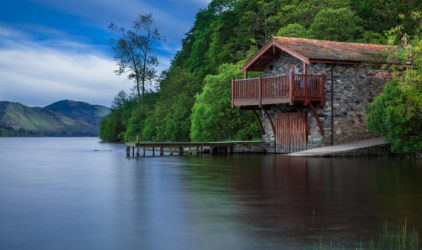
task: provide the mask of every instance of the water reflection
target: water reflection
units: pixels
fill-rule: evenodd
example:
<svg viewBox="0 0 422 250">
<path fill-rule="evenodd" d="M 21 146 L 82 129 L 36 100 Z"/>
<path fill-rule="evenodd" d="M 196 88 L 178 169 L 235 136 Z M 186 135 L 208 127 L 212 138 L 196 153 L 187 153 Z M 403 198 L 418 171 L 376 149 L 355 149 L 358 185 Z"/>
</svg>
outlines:
<svg viewBox="0 0 422 250">
<path fill-rule="evenodd" d="M 301 249 L 312 246 L 313 241 L 324 241 L 351 248 L 358 242 L 380 235 L 385 218 L 389 221 L 391 229 L 396 230 L 400 219 L 408 218 L 408 228 L 422 229 L 422 162 L 402 162 L 394 160 L 355 158 L 290 158 L 272 155 L 196 156 L 176 156 L 125 158 L 124 145 L 112 144 L 99 144 L 98 140 L 49 138 L 28 140 L 11 138 L 0 141 L 0 240 L 0 249 L 222 249 Z M 16 157 L 14 150 L 25 153 Z"/>
<path fill-rule="evenodd" d="M 420 164 L 408 164 L 405 170 L 403 164 L 381 160 L 359 159 L 311 158 L 290 158 L 277 156 L 273 157 L 262 157 L 260 167 L 252 168 L 255 172 L 243 171 L 238 171 L 232 174 L 232 182 L 237 194 L 236 198 L 246 209 L 241 219 L 252 224 L 261 231 L 264 237 L 275 237 L 290 244 L 307 245 L 320 240 L 333 241 L 341 245 L 352 246 L 362 238 L 366 240 L 377 237 L 382 231 L 382 226 L 386 220 L 393 224 L 390 229 L 399 230 L 396 224 L 401 219 L 407 218 L 410 222 L 409 229 L 413 227 L 421 228 L 421 194 L 420 187 L 421 173 Z"/>
</svg>

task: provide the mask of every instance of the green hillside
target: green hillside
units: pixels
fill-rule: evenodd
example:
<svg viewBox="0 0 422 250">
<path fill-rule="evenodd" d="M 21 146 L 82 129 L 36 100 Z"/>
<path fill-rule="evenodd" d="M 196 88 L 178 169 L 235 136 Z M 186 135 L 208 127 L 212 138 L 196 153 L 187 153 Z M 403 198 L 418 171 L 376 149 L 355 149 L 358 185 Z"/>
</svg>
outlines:
<svg viewBox="0 0 422 250">
<path fill-rule="evenodd" d="M 175 55 L 169 68 L 162 73 L 158 79 L 158 87 L 156 92 L 148 92 L 141 98 L 136 98 L 123 92 L 119 93 L 114 100 L 111 114 L 101 121 L 100 138 L 105 141 L 125 141 L 137 138 L 146 141 L 202 141 L 249 140 L 254 137 L 260 137 L 260 130 L 252 111 L 243 111 L 238 108 L 231 109 L 231 78 L 242 79 L 244 74 L 239 68 L 274 36 L 307 38 L 311 39 L 378 44 L 401 44 L 401 38 L 408 37 L 410 45 L 414 39 L 420 45 L 422 14 L 422 1 L 410 0 L 320 0 L 316 1 L 292 0 L 212 0 L 206 8 L 199 10 L 191 29 L 184 36 L 181 48 Z M 419 50 L 419 46 L 412 45 L 414 52 L 401 57 L 422 61 L 415 56 Z M 260 72 L 249 72 L 249 78 L 258 77 Z M 127 74 L 129 79 L 134 79 L 132 74 Z"/>
<path fill-rule="evenodd" d="M 110 113 L 110 109 L 107 107 L 99 105 L 92 105 L 88 103 L 84 102 L 75 101 L 69 100 L 63 100 L 54 103 L 43 108 L 45 109 L 53 111 L 70 118 L 74 120 L 81 120 L 89 124 L 93 125 L 98 126 L 99 121 Z"/>
<path fill-rule="evenodd" d="M 97 126 L 85 122 L 81 120 L 75 120 L 50 110 L 30 107 L 17 103 L 4 101 L 0 101 L 0 124 L 1 136 L 96 136 L 98 132 Z"/>
</svg>

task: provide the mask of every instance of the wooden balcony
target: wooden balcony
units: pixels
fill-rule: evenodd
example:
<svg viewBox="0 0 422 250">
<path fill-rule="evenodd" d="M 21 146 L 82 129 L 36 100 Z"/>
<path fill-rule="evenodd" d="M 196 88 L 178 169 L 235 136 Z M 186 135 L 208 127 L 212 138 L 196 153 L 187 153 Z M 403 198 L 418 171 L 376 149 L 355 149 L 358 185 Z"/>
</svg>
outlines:
<svg viewBox="0 0 422 250">
<path fill-rule="evenodd" d="M 322 106 L 325 100 L 324 93 L 324 75 L 289 74 L 291 75 L 284 75 L 246 79 L 232 79 L 232 107 L 237 106 L 254 108 L 255 107 L 260 108 L 264 106 L 272 106 L 280 104 L 299 105 L 306 105 L 310 102 L 319 102 Z"/>
</svg>

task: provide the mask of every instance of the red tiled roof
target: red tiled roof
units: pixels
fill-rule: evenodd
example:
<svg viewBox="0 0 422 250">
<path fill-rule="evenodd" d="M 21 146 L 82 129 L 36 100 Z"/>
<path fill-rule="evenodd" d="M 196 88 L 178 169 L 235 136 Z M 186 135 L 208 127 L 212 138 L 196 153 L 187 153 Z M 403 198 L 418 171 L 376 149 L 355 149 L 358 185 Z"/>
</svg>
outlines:
<svg viewBox="0 0 422 250">
<path fill-rule="evenodd" d="M 292 50 L 306 57 L 311 60 L 313 59 L 322 60 L 354 61 L 361 62 L 373 59 L 373 55 L 380 56 L 383 50 L 387 49 L 388 45 L 367 44 L 361 43 L 338 42 L 308 39 L 285 37 L 274 37 L 273 39 Z"/>
</svg>

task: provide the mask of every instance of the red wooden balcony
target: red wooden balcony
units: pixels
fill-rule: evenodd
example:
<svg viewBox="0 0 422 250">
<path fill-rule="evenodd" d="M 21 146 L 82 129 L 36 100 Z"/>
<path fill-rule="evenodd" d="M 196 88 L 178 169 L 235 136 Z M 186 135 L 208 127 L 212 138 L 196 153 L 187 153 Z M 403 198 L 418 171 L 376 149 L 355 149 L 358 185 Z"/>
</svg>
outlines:
<svg viewBox="0 0 422 250">
<path fill-rule="evenodd" d="M 260 107 L 281 104 L 288 104 L 292 105 L 301 104 L 307 105 L 310 102 L 320 102 L 321 106 L 325 100 L 324 93 L 324 75 L 289 74 L 291 75 L 284 75 L 246 79 L 232 79 L 232 107 L 237 106 L 250 107 L 255 106 Z"/>
</svg>

